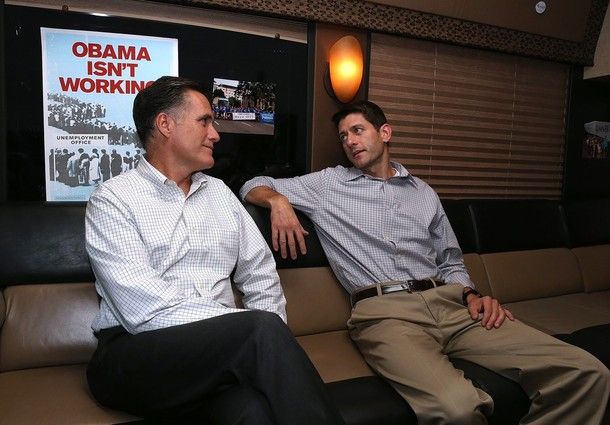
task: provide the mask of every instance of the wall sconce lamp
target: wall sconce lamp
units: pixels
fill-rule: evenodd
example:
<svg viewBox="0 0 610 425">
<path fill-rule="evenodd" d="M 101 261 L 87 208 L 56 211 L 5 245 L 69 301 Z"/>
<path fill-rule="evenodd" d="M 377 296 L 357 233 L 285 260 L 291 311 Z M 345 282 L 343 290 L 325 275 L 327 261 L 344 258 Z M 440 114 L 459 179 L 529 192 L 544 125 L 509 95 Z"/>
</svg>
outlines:
<svg viewBox="0 0 610 425">
<path fill-rule="evenodd" d="M 363 53 L 359 42 L 354 36 L 345 36 L 338 40 L 330 49 L 328 71 L 329 69 L 331 90 L 327 90 L 331 96 L 336 97 L 341 103 L 348 103 L 354 98 L 360 87 L 363 74 Z"/>
</svg>

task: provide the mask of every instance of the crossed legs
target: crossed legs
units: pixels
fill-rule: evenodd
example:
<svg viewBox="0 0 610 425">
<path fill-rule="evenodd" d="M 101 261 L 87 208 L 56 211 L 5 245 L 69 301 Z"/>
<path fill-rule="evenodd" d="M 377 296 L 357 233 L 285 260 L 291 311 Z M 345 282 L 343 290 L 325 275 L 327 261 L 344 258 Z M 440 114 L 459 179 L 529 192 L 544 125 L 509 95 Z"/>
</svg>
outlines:
<svg viewBox="0 0 610 425">
<path fill-rule="evenodd" d="M 326 393 L 325 387 L 315 369 L 286 326 L 276 314 L 259 311 L 249 311 L 224 315 L 183 325 L 132 335 L 119 328 L 113 328 L 100 333 L 97 349 L 89 365 L 88 380 L 92 393 L 101 404 L 147 418 L 170 420 L 178 418 L 185 422 L 213 418 L 212 423 L 227 424 L 343 424 L 342 419 Z M 239 404 L 251 415 L 236 415 Z"/>
</svg>

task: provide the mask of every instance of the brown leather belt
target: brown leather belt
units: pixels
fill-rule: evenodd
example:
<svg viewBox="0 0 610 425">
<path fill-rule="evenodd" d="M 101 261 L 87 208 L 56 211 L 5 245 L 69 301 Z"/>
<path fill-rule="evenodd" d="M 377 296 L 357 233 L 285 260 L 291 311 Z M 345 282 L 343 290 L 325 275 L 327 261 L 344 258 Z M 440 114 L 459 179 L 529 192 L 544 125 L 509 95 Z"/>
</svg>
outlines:
<svg viewBox="0 0 610 425">
<path fill-rule="evenodd" d="M 430 278 L 430 279 L 419 280 L 397 281 L 385 282 L 373 285 L 358 290 L 351 294 L 351 301 L 352 307 L 361 300 L 375 296 L 389 294 L 391 293 L 405 291 L 410 293 L 424 291 L 439 286 L 445 285 L 445 282 Z"/>
</svg>

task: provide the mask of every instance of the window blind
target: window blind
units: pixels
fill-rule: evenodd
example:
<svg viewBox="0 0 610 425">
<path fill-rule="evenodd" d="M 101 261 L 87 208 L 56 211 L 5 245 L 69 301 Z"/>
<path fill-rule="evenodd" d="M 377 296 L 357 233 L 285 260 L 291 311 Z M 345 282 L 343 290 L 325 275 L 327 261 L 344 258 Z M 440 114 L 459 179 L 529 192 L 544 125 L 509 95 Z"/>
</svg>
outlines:
<svg viewBox="0 0 610 425">
<path fill-rule="evenodd" d="M 569 70 L 567 65 L 438 43 L 379 34 L 372 34 L 368 98 L 383 108 L 394 131 L 389 147 L 392 159 L 405 165 L 412 173 L 428 182 L 443 198 L 541 198 L 556 199 L 561 198 L 564 156 L 566 108 Z"/>
</svg>

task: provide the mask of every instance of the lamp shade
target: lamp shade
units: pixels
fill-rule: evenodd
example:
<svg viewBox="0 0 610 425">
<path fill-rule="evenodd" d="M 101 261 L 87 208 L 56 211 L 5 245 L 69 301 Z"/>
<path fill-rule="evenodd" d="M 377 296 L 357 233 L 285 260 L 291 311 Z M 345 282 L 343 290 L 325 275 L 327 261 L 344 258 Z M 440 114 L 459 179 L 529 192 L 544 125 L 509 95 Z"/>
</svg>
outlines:
<svg viewBox="0 0 610 425">
<path fill-rule="evenodd" d="M 331 86 L 335 95 L 339 101 L 346 103 L 352 100 L 358 91 L 361 83 L 363 72 L 363 53 L 359 42 L 354 36 L 345 36 L 337 41 L 330 49 L 329 58 L 329 66 Z"/>
</svg>

